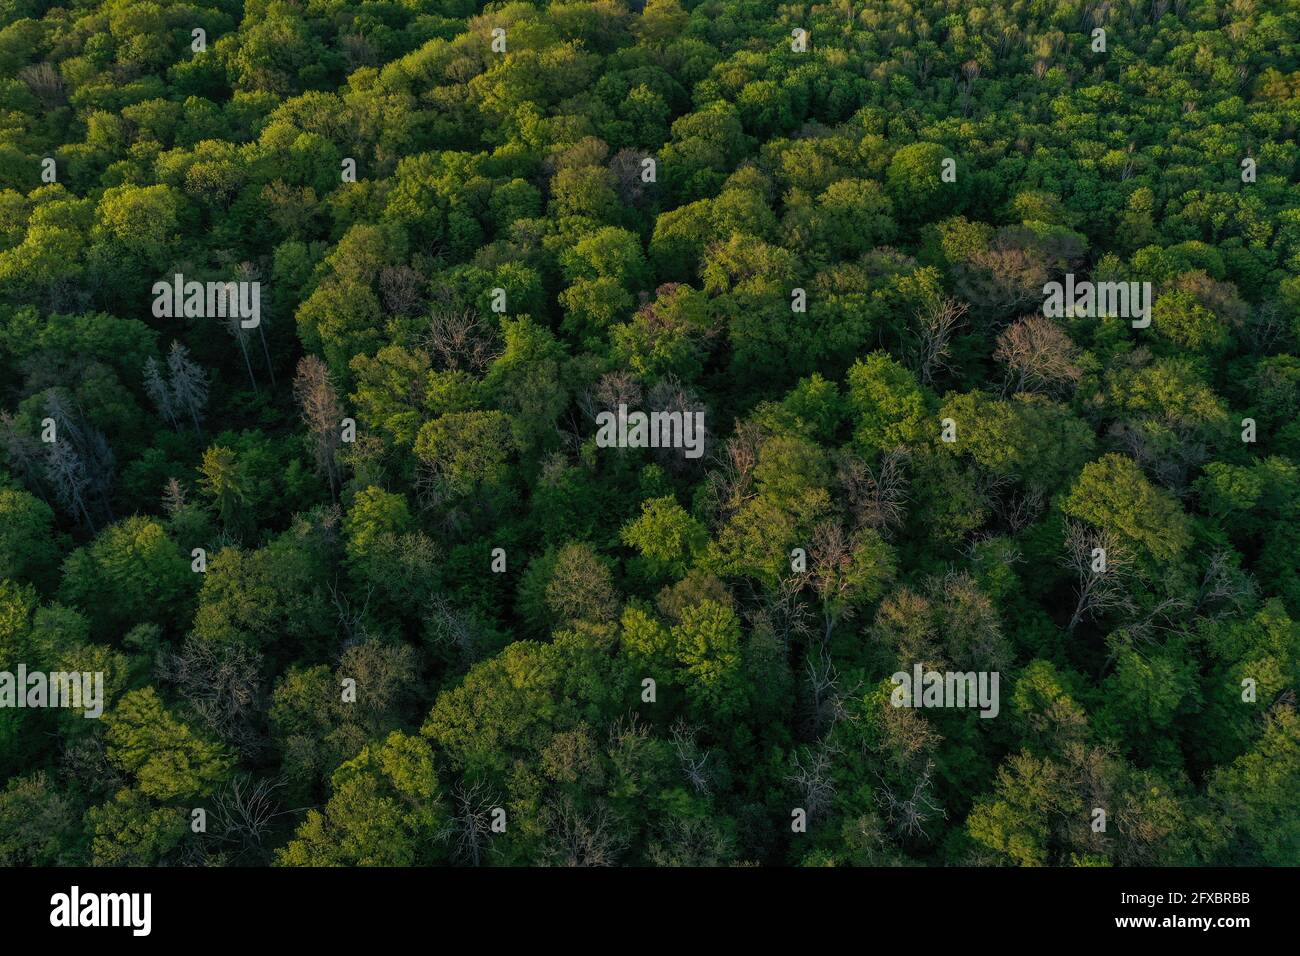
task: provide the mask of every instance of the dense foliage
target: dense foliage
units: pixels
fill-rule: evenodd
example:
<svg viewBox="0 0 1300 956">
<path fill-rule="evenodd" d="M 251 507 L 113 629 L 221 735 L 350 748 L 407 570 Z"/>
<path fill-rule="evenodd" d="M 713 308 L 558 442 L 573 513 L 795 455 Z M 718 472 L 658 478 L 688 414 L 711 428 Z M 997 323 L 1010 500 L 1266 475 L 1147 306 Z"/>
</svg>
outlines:
<svg viewBox="0 0 1300 956">
<path fill-rule="evenodd" d="M 717 0 L 476 3 L 472 0 L 0 0 L 0 670 L 102 671 L 105 712 L 0 708 L 0 864 L 198 864 L 1076 865 L 1300 864 L 1300 186 L 1300 10 L 1286 0 L 842 0 L 816 5 Z M 596 415 L 618 407 L 704 413 L 706 452 L 598 446 Z M 915 667 L 1000 674 L 1001 711 L 893 707 L 891 675 Z M 1152 284 L 1152 322 L 1043 314 L 1044 285 L 1065 276 Z M 261 283 L 261 323 L 156 313 L 153 284 L 185 279 Z"/>
</svg>

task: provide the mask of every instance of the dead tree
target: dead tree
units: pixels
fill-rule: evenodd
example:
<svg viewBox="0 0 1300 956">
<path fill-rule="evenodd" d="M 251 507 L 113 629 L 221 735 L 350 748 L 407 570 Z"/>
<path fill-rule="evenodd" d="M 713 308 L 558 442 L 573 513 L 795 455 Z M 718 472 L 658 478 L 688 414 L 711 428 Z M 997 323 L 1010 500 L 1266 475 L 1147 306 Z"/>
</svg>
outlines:
<svg viewBox="0 0 1300 956">
<path fill-rule="evenodd" d="M 818 817 L 831 806 L 838 791 L 832 775 L 833 749 L 827 742 L 823 741 L 814 746 L 802 748 L 795 753 L 792 760 L 793 770 L 786 778 L 796 789 L 809 822 Z"/>
<path fill-rule="evenodd" d="M 1029 315 L 1008 326 L 999 336 L 994 358 L 1007 367 L 1007 388 L 1014 384 L 1013 391 L 1038 390 L 1053 396 L 1076 386 L 1082 377 L 1082 370 L 1078 363 L 1080 351 L 1066 333 L 1047 317 L 1036 315 Z"/>
<path fill-rule="evenodd" d="M 250 776 L 240 774 L 234 777 L 214 795 L 208 834 L 220 841 L 234 845 L 236 858 L 250 857 L 261 862 L 269 856 L 267 840 L 278 819 L 300 811 L 280 809 L 275 793 L 286 785 L 283 778 L 253 780 Z"/>
<path fill-rule="evenodd" d="M 145 362 L 143 373 L 144 384 L 146 392 L 154 403 L 160 414 L 173 429 L 179 429 L 176 409 L 171 390 L 162 373 L 160 364 L 155 357 L 151 356 Z"/>
<path fill-rule="evenodd" d="M 173 477 L 168 479 L 163 489 L 162 502 L 164 513 L 173 518 L 186 507 L 185 487 L 177 478 Z"/>
<path fill-rule="evenodd" d="M 389 312 L 398 315 L 415 315 L 426 305 L 423 290 L 427 282 L 416 270 L 407 265 L 385 266 L 380 272 L 379 282 L 381 294 L 384 304 Z"/>
<path fill-rule="evenodd" d="M 498 805 L 492 790 L 485 780 L 478 779 L 471 784 L 461 781 L 452 787 L 453 814 L 449 826 L 444 835 L 451 842 L 453 854 L 460 863 L 475 866 L 480 866 L 487 853 L 491 838 L 492 812 Z"/>
<path fill-rule="evenodd" d="M 887 539 L 902 528 L 905 520 L 908 482 L 905 471 L 906 451 L 900 449 L 882 454 L 879 464 L 874 468 L 850 452 L 841 459 L 837 472 L 838 479 L 845 492 L 855 531 L 871 527 Z"/>
<path fill-rule="evenodd" d="M 620 853 L 627 844 L 619 831 L 616 817 L 603 802 L 588 811 L 581 811 L 568 794 L 549 801 L 546 815 L 551 839 L 543 851 L 548 862 L 568 867 L 604 867 L 616 865 Z"/>
<path fill-rule="evenodd" d="M 690 727 L 682 720 L 678 720 L 672 728 L 671 733 L 673 745 L 684 775 L 697 794 L 709 794 L 711 785 L 710 774 L 706 768 L 711 751 L 699 747 L 696 738 L 698 732 L 696 728 Z"/>
<path fill-rule="evenodd" d="M 201 367 L 189 359 L 187 349 L 178 342 L 173 341 L 167 357 L 167 363 L 170 376 L 170 394 L 177 410 L 188 414 L 198 434 L 202 434 L 201 423 L 208 399 L 208 384 L 206 375 Z"/>
<path fill-rule="evenodd" d="M 898 834 L 910 837 L 918 835 L 929 838 L 924 826 L 934 818 L 946 818 L 947 812 L 934 801 L 932 779 L 934 764 L 933 759 L 927 759 L 926 764 L 917 779 L 910 795 L 905 799 L 899 798 L 877 773 L 882 785 L 877 792 L 877 799 L 884 812 L 886 820 Z"/>
<path fill-rule="evenodd" d="M 434 643 L 447 646 L 456 651 L 463 665 L 467 667 L 475 662 L 478 656 L 477 646 L 478 638 L 474 620 L 470 613 L 457 608 L 443 595 L 439 594 L 431 600 L 426 616 L 425 633 Z"/>
<path fill-rule="evenodd" d="M 952 337 L 965 320 L 970 306 L 953 298 L 934 299 L 914 312 L 915 328 L 913 335 L 915 342 L 912 351 L 912 363 L 923 385 L 931 386 L 939 373 L 947 369 Z"/>
<path fill-rule="evenodd" d="M 86 501 L 89 482 L 84 463 L 70 441 L 56 441 L 47 445 L 46 474 L 59 502 L 69 514 L 84 521 L 89 530 L 94 530 L 94 522 Z"/>
<path fill-rule="evenodd" d="M 266 331 L 269 321 L 267 315 L 259 315 L 257 329 L 272 388 L 276 383 L 273 366 L 266 337 Z M 261 272 L 254 263 L 245 261 L 236 266 L 235 272 L 240 282 L 253 282 L 258 281 Z"/>
<path fill-rule="evenodd" d="M 1125 585 L 1132 570 L 1132 557 L 1112 533 L 1075 522 L 1067 522 L 1064 566 L 1076 573 L 1078 583 L 1076 605 L 1067 628 L 1067 633 L 1072 633 L 1080 622 L 1092 619 L 1107 611 L 1118 610 L 1131 613 L 1136 609 Z"/>
<path fill-rule="evenodd" d="M 1232 552 L 1228 550 L 1217 550 L 1212 554 L 1199 586 L 1193 613 L 1200 615 L 1203 610 L 1217 606 L 1221 608 L 1214 616 L 1220 616 L 1240 608 L 1255 592 L 1254 583 L 1246 573 L 1235 567 L 1231 559 Z"/>
<path fill-rule="evenodd" d="M 320 358 L 314 355 L 306 355 L 298 363 L 294 384 L 294 395 L 300 407 L 303 420 L 307 426 L 312 449 L 318 470 L 328 477 L 332 497 L 337 497 L 339 480 L 337 452 L 341 444 L 341 433 L 343 410 L 330 377 L 328 368 Z"/>
<path fill-rule="evenodd" d="M 186 640 L 179 651 L 163 651 L 159 658 L 156 669 L 160 678 L 174 684 L 182 697 L 188 702 L 208 729 L 245 755 L 255 754 L 262 747 L 262 737 L 257 724 L 263 699 L 260 676 L 262 655 L 239 642 L 215 642 L 192 637 Z"/>
<path fill-rule="evenodd" d="M 477 310 L 444 306 L 435 307 L 431 316 L 424 344 L 430 355 L 441 368 L 448 370 L 464 370 L 476 375 L 481 374 L 499 354 L 496 340 L 490 325 L 483 320 Z"/>
</svg>

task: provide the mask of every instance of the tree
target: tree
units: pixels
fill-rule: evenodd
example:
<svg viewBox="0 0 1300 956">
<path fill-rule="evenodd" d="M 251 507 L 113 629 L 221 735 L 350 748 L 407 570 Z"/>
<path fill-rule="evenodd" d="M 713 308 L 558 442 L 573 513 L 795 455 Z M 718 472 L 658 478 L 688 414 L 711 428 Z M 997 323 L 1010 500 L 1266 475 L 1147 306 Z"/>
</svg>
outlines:
<svg viewBox="0 0 1300 956">
<path fill-rule="evenodd" d="M 1007 327 L 999 336 L 994 358 L 1007 366 L 1008 383 L 1016 392 L 1032 388 L 1041 390 L 1049 395 L 1058 394 L 1078 384 L 1084 374 L 1078 363 L 1079 351 L 1072 341 L 1055 323 L 1045 317 L 1032 315 L 1021 318 Z"/>
<path fill-rule="evenodd" d="M 848 373 L 848 406 L 855 417 L 854 436 L 855 445 L 864 453 L 887 452 L 925 439 L 931 429 L 926 396 L 913 375 L 885 353 L 873 353 L 864 361 L 858 361 Z"/>
<path fill-rule="evenodd" d="M 886 182 L 895 206 L 913 220 L 927 220 L 943 208 L 954 209 L 958 207 L 961 194 L 956 184 L 945 183 L 941 178 L 943 161 L 954 156 L 940 144 L 921 142 L 902 146 L 894 153 L 886 172 Z M 959 170 L 957 182 L 962 182 Z"/>
<path fill-rule="evenodd" d="M 148 687 L 125 695 L 107 718 L 106 736 L 109 761 L 134 777 L 142 794 L 161 800 L 208 795 L 227 777 L 231 760 L 221 747 L 197 734 L 169 713 L 155 689 Z"/>
<path fill-rule="evenodd" d="M 172 407 L 178 414 L 182 411 L 188 415 L 196 430 L 200 435 L 203 415 L 208 399 L 208 385 L 206 376 L 201 368 L 190 360 L 186 348 L 177 342 L 173 343 L 166 359 L 171 378 L 170 383 L 170 397 L 174 403 Z"/>
<path fill-rule="evenodd" d="M 969 306 L 952 298 L 928 302 L 917 310 L 914 316 L 916 328 L 912 359 L 921 383 L 924 387 L 932 387 L 937 374 L 948 369 L 948 363 L 953 335 L 964 321 Z"/>
<path fill-rule="evenodd" d="M 304 422 L 308 428 L 311 445 L 318 469 L 324 472 L 329 480 L 331 494 L 337 494 L 338 472 L 337 452 L 342 440 L 342 409 L 325 363 L 315 356 L 304 356 L 299 363 L 294 384 L 294 394 L 300 406 Z"/>
<path fill-rule="evenodd" d="M 54 530 L 54 514 L 48 505 L 25 491 L 0 488 L 0 578 L 27 580 L 43 583 L 49 580 L 58 563 L 59 549 Z"/>
<path fill-rule="evenodd" d="M 1166 561 L 1176 557 L 1191 544 L 1191 536 L 1187 518 L 1171 495 L 1151 485 L 1132 460 L 1113 452 L 1085 466 L 1061 504 L 1065 514 L 1087 521 L 1104 531 L 1114 533 L 1122 544 L 1160 561 Z"/>
<path fill-rule="evenodd" d="M 136 516 L 105 528 L 92 542 L 75 550 L 63 563 L 60 599 L 89 612 L 98 633 L 115 636 L 142 622 L 151 622 L 170 627 L 187 618 L 187 605 L 198 584 L 189 566 L 191 560 L 169 536 L 161 524 L 149 518 Z"/>
<path fill-rule="evenodd" d="M 624 526 L 620 535 L 625 545 L 636 548 L 645 560 L 652 574 L 676 577 L 683 575 L 696 555 L 701 552 L 708 539 L 707 529 L 691 516 L 670 496 L 642 501 L 640 517 Z"/>
<path fill-rule="evenodd" d="M 1275 865 L 1286 865 L 1300 854 L 1300 828 L 1286 795 L 1293 792 L 1300 769 L 1300 735 L 1295 708 L 1280 705 L 1268 715 L 1263 733 L 1255 747 L 1228 766 L 1218 769 L 1209 785 L 1209 793 L 1223 808 L 1235 826 L 1253 845 L 1253 852 L 1237 850 L 1237 858 L 1259 859 Z"/>
<path fill-rule="evenodd" d="M 229 530 L 235 530 L 248 524 L 243 506 L 248 502 L 246 471 L 238 460 L 234 450 L 224 446 L 212 446 L 204 452 L 201 468 L 200 488 L 213 500 L 223 525 Z"/>
<path fill-rule="evenodd" d="M 429 745 L 424 740 L 394 731 L 385 740 L 365 747 L 357 757 L 341 765 L 331 777 L 332 794 L 323 811 L 309 810 L 294 840 L 276 853 L 281 866 L 426 866 L 443 860 L 448 815 Z"/>
<path fill-rule="evenodd" d="M 86 817 L 88 831 L 91 837 L 91 861 L 98 866 L 158 866 L 170 859 L 186 834 L 185 812 L 182 807 L 157 805 L 138 789 L 125 788 L 120 790 L 106 803 L 90 808 Z"/>
</svg>

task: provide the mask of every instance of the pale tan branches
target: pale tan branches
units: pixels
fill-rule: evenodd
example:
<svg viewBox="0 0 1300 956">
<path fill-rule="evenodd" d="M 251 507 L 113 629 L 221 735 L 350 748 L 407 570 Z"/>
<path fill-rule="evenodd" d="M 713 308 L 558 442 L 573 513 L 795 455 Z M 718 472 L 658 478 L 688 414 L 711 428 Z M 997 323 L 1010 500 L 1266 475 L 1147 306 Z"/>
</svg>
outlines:
<svg viewBox="0 0 1300 956">
<path fill-rule="evenodd" d="M 1079 362 L 1080 351 L 1067 334 L 1048 318 L 1038 315 L 1028 315 L 1009 325 L 999 336 L 994 358 L 1007 367 L 1007 385 L 1017 392 L 1038 391 L 1051 395 L 1067 392 L 1078 384 L 1083 374 Z"/>
<path fill-rule="evenodd" d="M 863 528 L 872 528 L 888 539 L 903 527 L 906 515 L 906 509 L 908 480 L 905 471 L 907 452 L 901 448 L 883 454 L 875 468 L 852 453 L 846 453 L 839 462 L 837 477 L 846 497 L 855 532 Z"/>
<path fill-rule="evenodd" d="M 477 310 L 440 306 L 433 309 L 424 343 L 430 355 L 442 369 L 467 371 L 476 375 L 482 373 L 500 353 L 495 334 L 490 324 L 484 320 Z"/>
<path fill-rule="evenodd" d="M 295 398 L 299 404 L 303 420 L 308 429 L 310 443 L 318 470 L 328 477 L 332 496 L 336 496 L 339 476 L 337 453 L 341 443 L 343 410 L 326 365 L 320 358 L 314 355 L 306 355 L 298 363 L 293 389 Z"/>
<path fill-rule="evenodd" d="M 935 299 L 928 302 L 914 312 L 913 343 L 910 356 L 913 367 L 924 385 L 931 386 L 938 374 L 948 369 L 952 338 L 956 332 L 966 321 L 969 305 L 954 298 Z"/>
</svg>

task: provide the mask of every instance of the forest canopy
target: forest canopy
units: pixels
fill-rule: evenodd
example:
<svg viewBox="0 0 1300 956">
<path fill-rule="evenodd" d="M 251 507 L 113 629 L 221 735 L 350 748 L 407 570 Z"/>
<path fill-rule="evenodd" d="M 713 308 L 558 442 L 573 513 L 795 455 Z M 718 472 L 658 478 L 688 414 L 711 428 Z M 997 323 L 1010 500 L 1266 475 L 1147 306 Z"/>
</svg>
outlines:
<svg viewBox="0 0 1300 956">
<path fill-rule="evenodd" d="M 942 866 L 1300 865 L 1300 9 L 1285 0 L 839 0 L 814 4 L 726 0 L 194 0 L 0 0 L 0 865 L 759 865 Z M 81 673 L 101 712 L 54 706 L 27 681 Z"/>
</svg>

